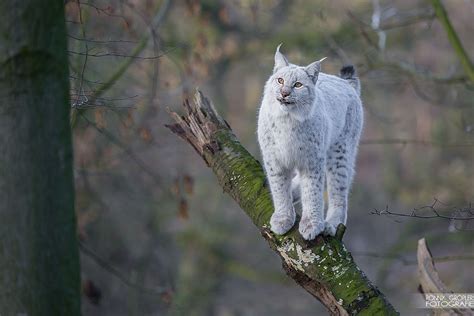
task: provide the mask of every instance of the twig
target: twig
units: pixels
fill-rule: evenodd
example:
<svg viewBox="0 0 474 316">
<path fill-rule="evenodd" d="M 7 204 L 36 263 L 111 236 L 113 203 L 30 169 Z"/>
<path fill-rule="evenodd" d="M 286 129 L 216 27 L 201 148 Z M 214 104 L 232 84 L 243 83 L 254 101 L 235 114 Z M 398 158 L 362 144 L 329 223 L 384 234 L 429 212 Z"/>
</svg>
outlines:
<svg viewBox="0 0 474 316">
<path fill-rule="evenodd" d="M 98 125 L 91 121 L 86 117 L 82 116 L 86 122 L 100 133 L 109 139 L 112 143 L 120 148 L 140 167 L 156 184 L 160 184 L 160 180 L 158 175 L 153 171 L 131 150 L 111 133 L 107 129 L 99 127 Z"/>
<path fill-rule="evenodd" d="M 111 10 L 108 8 L 101 8 L 89 2 L 81 2 L 79 3 L 90 7 L 94 9 L 99 15 L 102 13 L 108 16 L 121 19 L 126 23 L 129 24 L 126 18 L 122 15 L 117 15 L 110 12 Z"/>
<path fill-rule="evenodd" d="M 87 52 L 82 52 L 68 51 L 69 54 L 80 55 L 80 56 L 99 57 L 123 57 L 132 59 L 145 60 L 152 60 L 160 58 L 165 54 L 161 54 L 153 56 L 138 56 L 132 53 L 131 55 L 126 54 L 113 52 L 97 53 L 92 54 Z"/>
<path fill-rule="evenodd" d="M 81 99 L 82 94 L 83 96 L 83 92 L 84 74 L 88 59 L 88 55 L 89 49 L 87 41 L 85 44 L 86 50 L 86 52 L 84 60 L 81 71 L 80 76 L 79 94 L 73 104 L 73 106 L 77 106 L 82 104 L 84 103 Z M 85 31 L 83 23 L 82 10 L 79 0 L 77 2 L 77 3 L 79 14 L 79 19 L 81 27 L 82 35 L 84 37 L 86 37 Z M 86 101 L 87 103 L 87 97 L 85 97 L 86 99 L 85 103 Z"/>
<path fill-rule="evenodd" d="M 134 57 L 138 56 L 145 48 L 149 38 L 149 35 L 145 35 L 139 42 L 135 47 L 128 58 L 123 61 L 117 68 L 116 70 L 103 85 L 101 85 L 99 89 L 95 91 L 93 95 L 89 99 L 91 103 L 94 103 L 97 98 L 101 96 L 115 84 L 122 76 L 133 62 L 135 59 Z M 155 29 L 159 27 L 164 20 L 169 9 L 171 4 L 171 0 L 165 0 L 161 6 L 152 23 Z M 75 126 L 79 112 L 84 110 L 72 109 L 71 113 L 70 122 L 72 129 Z"/>
<path fill-rule="evenodd" d="M 360 145 L 398 145 L 396 144 L 404 145 L 418 145 L 422 146 L 445 147 L 473 147 L 474 143 L 446 143 L 424 140 L 413 139 L 391 138 L 386 139 L 369 139 L 361 140 Z"/>
<path fill-rule="evenodd" d="M 168 288 L 160 287 L 152 288 L 146 288 L 139 285 L 131 281 L 126 277 L 118 270 L 112 266 L 105 260 L 102 258 L 95 252 L 87 247 L 83 242 L 79 241 L 79 248 L 82 253 L 86 255 L 92 259 L 102 268 L 120 280 L 124 284 L 127 286 L 152 295 L 156 295 L 169 294 L 171 290 Z"/>
<path fill-rule="evenodd" d="M 403 74 L 419 78 L 425 80 L 440 84 L 454 84 L 465 83 L 469 80 L 466 76 L 462 75 L 456 75 L 448 76 L 440 77 L 442 76 L 437 76 L 407 63 L 391 60 L 383 59 L 385 60 L 371 61 L 369 66 L 372 70 L 377 69 L 386 68 L 396 70 Z"/>
<path fill-rule="evenodd" d="M 105 43 L 103 44 L 114 43 L 137 43 L 136 41 L 126 40 L 101 40 L 84 38 L 74 36 L 70 34 L 67 35 L 67 36 L 75 40 L 93 43 L 99 43 L 97 44 Z"/>
<path fill-rule="evenodd" d="M 417 264 L 417 261 L 408 259 L 403 256 L 398 254 L 386 253 L 381 253 L 366 251 L 353 251 L 351 255 L 365 257 L 369 257 L 381 259 L 392 259 L 400 261 L 403 265 L 413 265 Z M 469 261 L 474 260 L 474 255 L 449 255 L 447 256 L 434 257 L 433 260 L 438 263 L 446 262 L 459 261 Z"/>
<path fill-rule="evenodd" d="M 444 204 L 437 199 L 430 205 L 424 206 L 419 208 L 415 208 L 409 213 L 403 213 L 390 211 L 387 205 L 383 210 L 374 209 L 370 214 L 379 215 L 383 215 L 403 217 L 408 217 L 422 219 L 434 219 L 438 218 L 442 219 L 453 220 L 468 221 L 474 219 L 474 210 L 470 204 L 466 208 L 454 209 L 451 208 L 451 212 L 458 215 L 447 215 L 441 214 L 437 208 L 437 204 Z M 420 215 L 419 212 L 423 211 L 428 210 L 430 215 Z M 459 214 L 467 214 L 467 216 L 462 216 Z"/>
</svg>

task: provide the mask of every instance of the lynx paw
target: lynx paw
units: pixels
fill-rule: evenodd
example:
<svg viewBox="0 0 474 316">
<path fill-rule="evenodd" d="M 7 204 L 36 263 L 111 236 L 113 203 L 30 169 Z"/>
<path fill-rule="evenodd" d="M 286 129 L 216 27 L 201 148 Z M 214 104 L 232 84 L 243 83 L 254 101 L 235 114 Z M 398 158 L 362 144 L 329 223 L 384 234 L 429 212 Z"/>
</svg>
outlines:
<svg viewBox="0 0 474 316">
<path fill-rule="evenodd" d="M 284 213 L 280 213 L 274 212 L 270 220 L 271 230 L 275 233 L 279 235 L 282 235 L 289 231 L 293 226 L 295 221 L 295 213 L 290 214 Z"/>
<path fill-rule="evenodd" d="M 334 222 L 325 222 L 325 224 L 324 233 L 331 236 L 335 236 L 337 229 L 337 228 L 340 223 Z"/>
<path fill-rule="evenodd" d="M 319 222 L 306 218 L 302 218 L 299 224 L 299 231 L 302 236 L 305 240 L 312 240 L 324 230 L 324 222 Z"/>
</svg>

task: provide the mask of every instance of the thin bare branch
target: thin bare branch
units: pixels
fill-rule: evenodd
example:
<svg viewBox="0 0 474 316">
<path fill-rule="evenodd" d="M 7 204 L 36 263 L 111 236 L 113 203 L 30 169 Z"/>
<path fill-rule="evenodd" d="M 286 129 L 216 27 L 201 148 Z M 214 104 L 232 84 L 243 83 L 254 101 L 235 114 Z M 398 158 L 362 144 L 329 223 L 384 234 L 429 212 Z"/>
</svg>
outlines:
<svg viewBox="0 0 474 316">
<path fill-rule="evenodd" d="M 86 53 L 85 56 L 80 74 L 79 94 L 76 98 L 72 105 L 77 106 L 83 104 L 83 100 L 84 100 L 82 96 L 84 79 L 84 74 L 88 59 L 88 55 L 89 49 L 88 44 L 89 43 L 85 42 Z M 77 1 L 78 11 L 81 28 L 82 36 L 86 38 L 85 29 L 83 23 L 82 9 L 79 1 Z"/>
<path fill-rule="evenodd" d="M 388 138 L 386 139 L 369 139 L 361 140 L 360 144 L 363 145 L 417 145 L 422 146 L 443 147 L 473 147 L 474 143 L 445 143 L 433 141 L 425 140 L 412 139 L 394 138 Z"/>
<path fill-rule="evenodd" d="M 115 145 L 123 150 L 137 165 L 141 169 L 157 184 L 161 184 L 160 178 L 155 172 L 146 165 L 144 161 L 137 156 L 133 151 L 124 144 L 116 137 L 106 129 L 99 126 L 81 114 L 83 119 L 91 126 L 104 136 Z"/>
<path fill-rule="evenodd" d="M 435 75 L 421 68 L 401 61 L 389 60 L 385 58 L 384 60 L 379 59 L 371 62 L 369 66 L 372 70 L 379 69 L 390 69 L 395 70 L 403 74 L 418 78 L 423 80 L 430 81 L 440 84 L 459 84 L 466 83 L 469 79 L 464 75 L 440 76 Z"/>
<path fill-rule="evenodd" d="M 95 103 L 95 100 L 103 95 L 107 91 L 120 79 L 130 66 L 133 62 L 145 48 L 148 42 L 149 36 L 148 34 L 143 36 L 139 42 L 132 51 L 130 55 L 121 57 L 127 57 L 116 69 L 116 70 L 94 93 L 89 99 L 89 103 Z M 152 22 L 152 28 L 156 30 L 163 22 L 169 9 L 171 5 L 171 0 L 165 0 L 161 6 L 155 17 Z M 79 112 L 84 110 L 74 109 L 71 112 L 70 123 L 73 129 L 75 126 Z"/>
<path fill-rule="evenodd" d="M 423 206 L 418 208 L 413 208 L 413 210 L 409 213 L 394 212 L 389 210 L 389 207 L 387 206 L 382 210 L 374 209 L 370 214 L 379 215 L 383 215 L 399 217 L 406 217 L 422 219 L 442 219 L 454 221 L 465 221 L 474 220 L 474 209 L 470 203 L 467 207 L 459 208 L 455 208 L 445 205 L 437 199 L 434 199 L 434 202 L 430 205 Z M 440 210 L 438 205 L 441 205 L 444 209 Z M 446 215 L 447 212 L 450 215 Z"/>
<path fill-rule="evenodd" d="M 127 43 L 125 44 L 132 43 L 137 43 L 137 41 L 125 40 L 114 40 L 110 39 L 106 40 L 101 40 L 85 38 L 77 37 L 70 34 L 69 34 L 67 36 L 75 40 L 87 42 L 92 43 L 102 44 L 117 43 Z"/>
<path fill-rule="evenodd" d="M 413 259 L 409 259 L 400 254 L 388 253 L 383 253 L 368 251 L 353 251 L 352 253 L 354 256 L 367 257 L 382 259 L 393 259 L 398 261 L 405 265 L 413 265 L 417 264 L 417 261 Z M 449 255 L 447 256 L 434 257 L 433 260 L 438 263 L 450 262 L 455 261 L 470 261 L 474 260 L 474 255 Z"/>
<path fill-rule="evenodd" d="M 152 60 L 157 59 L 163 56 L 165 54 L 164 53 L 154 56 L 137 56 L 133 54 L 130 55 L 116 52 L 91 53 L 85 52 L 80 52 L 72 51 L 68 50 L 68 53 L 71 54 L 83 56 L 94 57 L 121 57 L 140 60 Z"/>
<path fill-rule="evenodd" d="M 119 270 L 115 268 L 111 265 L 104 259 L 100 257 L 97 253 L 89 248 L 81 241 L 79 241 L 79 248 L 82 253 L 90 258 L 98 265 L 106 271 L 118 279 L 124 284 L 129 287 L 133 288 L 141 292 L 153 295 L 171 294 L 171 289 L 163 287 L 150 288 L 146 288 L 139 285 L 133 282 L 123 275 Z"/>
</svg>

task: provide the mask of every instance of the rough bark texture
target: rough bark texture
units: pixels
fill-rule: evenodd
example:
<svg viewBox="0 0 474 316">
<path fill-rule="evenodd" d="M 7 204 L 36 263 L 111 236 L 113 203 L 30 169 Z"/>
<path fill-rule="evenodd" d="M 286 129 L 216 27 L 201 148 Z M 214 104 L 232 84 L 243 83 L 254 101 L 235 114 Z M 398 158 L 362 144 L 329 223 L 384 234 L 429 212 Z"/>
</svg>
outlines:
<svg viewBox="0 0 474 316">
<path fill-rule="evenodd" d="M 273 208 L 270 192 L 261 165 L 238 141 L 228 125 L 217 113 L 209 100 L 197 91 L 193 105 L 187 101 L 184 105 L 187 113 L 184 117 L 174 113 L 170 113 L 176 123 L 168 126 L 171 130 L 192 145 L 216 175 L 220 185 L 241 207 L 261 231 L 262 235 L 268 242 L 270 246 L 281 258 L 286 273 L 324 305 L 332 315 L 399 315 L 383 295 L 367 278 L 354 262 L 352 257 L 341 241 L 345 228 L 341 224 L 335 238 L 319 236 L 311 242 L 303 240 L 295 227 L 283 236 L 276 235 L 269 230 L 269 221 Z"/>
<path fill-rule="evenodd" d="M 80 314 L 80 282 L 78 252 L 75 228 L 71 133 L 69 123 L 69 95 L 66 38 L 63 1 L 43 0 L 1 0 L 0 6 L 0 120 L 0 315 L 65 315 L 72 316 Z"/>
</svg>

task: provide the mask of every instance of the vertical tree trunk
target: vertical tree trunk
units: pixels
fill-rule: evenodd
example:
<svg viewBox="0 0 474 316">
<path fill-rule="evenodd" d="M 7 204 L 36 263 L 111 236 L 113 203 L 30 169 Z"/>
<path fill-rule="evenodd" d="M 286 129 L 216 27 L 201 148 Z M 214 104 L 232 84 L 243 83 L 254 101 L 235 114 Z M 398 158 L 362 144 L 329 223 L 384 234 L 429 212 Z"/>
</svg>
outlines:
<svg viewBox="0 0 474 316">
<path fill-rule="evenodd" d="M 0 250 L 0 315 L 65 315 L 72 316 L 80 314 L 80 282 L 78 252 L 75 227 L 71 134 L 69 123 L 69 96 L 67 51 L 63 1 L 41 0 L 0 0 Z"/>
</svg>

